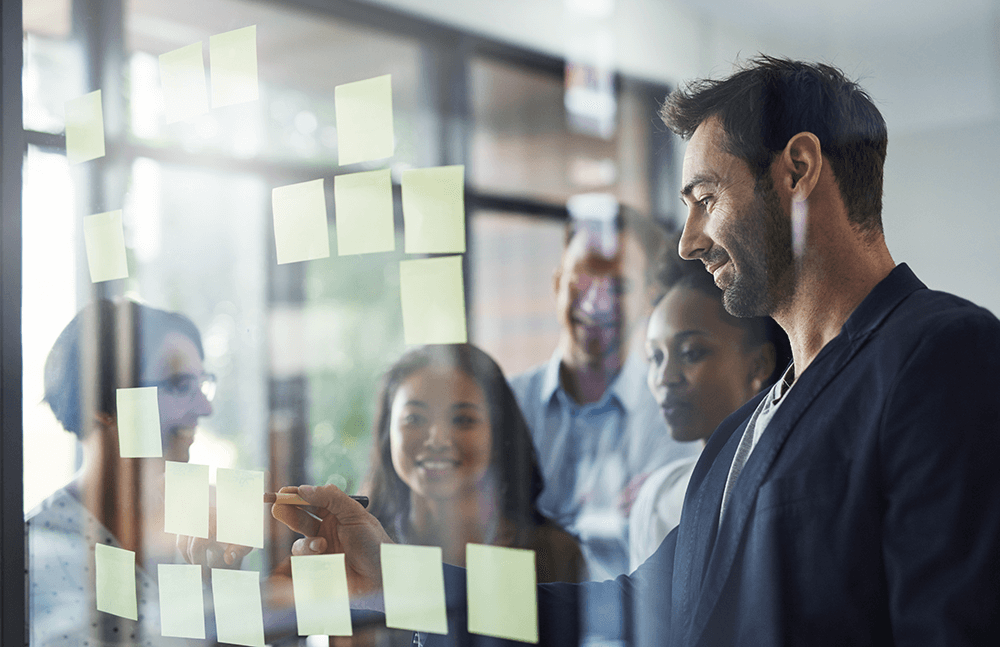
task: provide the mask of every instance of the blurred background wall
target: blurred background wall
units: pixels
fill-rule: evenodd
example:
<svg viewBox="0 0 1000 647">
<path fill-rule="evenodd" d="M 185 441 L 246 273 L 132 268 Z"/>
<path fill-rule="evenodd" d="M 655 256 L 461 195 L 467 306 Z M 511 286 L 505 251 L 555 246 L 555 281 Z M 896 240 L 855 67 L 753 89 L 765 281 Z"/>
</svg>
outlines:
<svg viewBox="0 0 1000 647">
<path fill-rule="evenodd" d="M 897 262 L 906 261 L 929 286 L 955 292 L 1000 313 L 1000 168 L 996 162 L 1000 146 L 1000 4 L 992 0 L 957 0 L 947 3 L 925 0 L 840 1 L 730 0 L 372 0 L 385 5 L 562 57 L 571 45 L 574 22 L 599 19 L 611 35 L 614 63 L 623 72 L 671 85 L 704 75 L 725 76 L 737 58 L 763 53 L 831 62 L 860 80 L 885 116 L 890 131 L 883 214 L 889 248 Z"/>
</svg>

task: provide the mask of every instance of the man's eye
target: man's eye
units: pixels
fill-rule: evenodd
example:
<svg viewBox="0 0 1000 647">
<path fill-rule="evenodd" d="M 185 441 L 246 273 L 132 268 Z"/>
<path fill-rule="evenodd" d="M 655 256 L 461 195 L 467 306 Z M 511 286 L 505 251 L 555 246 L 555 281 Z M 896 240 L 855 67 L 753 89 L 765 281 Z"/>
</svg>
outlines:
<svg viewBox="0 0 1000 647">
<path fill-rule="evenodd" d="M 701 206 L 703 209 L 708 210 L 713 199 L 713 196 L 706 196 L 698 200 L 697 204 Z"/>
</svg>

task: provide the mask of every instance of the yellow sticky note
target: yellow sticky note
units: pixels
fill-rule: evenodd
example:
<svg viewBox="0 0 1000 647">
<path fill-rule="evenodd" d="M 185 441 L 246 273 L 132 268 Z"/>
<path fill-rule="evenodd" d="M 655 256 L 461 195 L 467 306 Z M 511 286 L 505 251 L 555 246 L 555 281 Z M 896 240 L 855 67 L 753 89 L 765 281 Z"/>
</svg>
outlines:
<svg viewBox="0 0 1000 647">
<path fill-rule="evenodd" d="M 468 607 L 468 630 L 473 633 L 533 643 L 538 643 L 538 622 L 535 559 L 535 551 L 467 543 L 466 548 Z"/>
<path fill-rule="evenodd" d="M 464 183 L 464 165 L 420 169 L 411 169 L 403 172 L 401 181 L 405 247 L 406 253 L 462 253 L 466 252 L 465 235 Z"/>
<path fill-rule="evenodd" d="M 329 555 L 299 556 L 291 556 L 292 581 L 298 631 L 299 635 L 325 635 L 348 636 L 352 635 L 352 627 L 344 555 L 339 553 Z"/>
<path fill-rule="evenodd" d="M 105 145 L 101 90 L 97 90 L 66 102 L 65 107 L 65 126 L 67 159 L 70 164 L 76 164 L 105 156 Z"/>
<path fill-rule="evenodd" d="M 166 123 L 181 121 L 208 112 L 208 94 L 205 76 L 202 43 L 198 42 L 160 55 L 159 59 L 160 79 L 163 92 Z"/>
<path fill-rule="evenodd" d="M 264 479 L 263 472 L 235 469 L 219 468 L 216 477 L 217 511 L 217 540 L 221 543 L 230 543 L 259 548 L 263 548 L 264 509 L 263 505 Z"/>
<path fill-rule="evenodd" d="M 244 571 L 224 569 L 212 569 L 212 585 L 218 642 L 255 647 L 264 646 L 263 616 L 259 579 L 259 573 L 252 571 Z"/>
<path fill-rule="evenodd" d="M 447 622 L 441 548 L 434 546 L 421 546 L 381 544 L 381 559 L 386 623 L 386 627 L 441 634 L 447 634 Z"/>
<path fill-rule="evenodd" d="M 205 626 L 204 598 L 202 584 L 202 569 L 201 565 L 175 564 L 158 564 L 158 585 L 161 628 L 161 636 L 203 639 L 206 637 Z"/>
<path fill-rule="evenodd" d="M 137 621 L 137 605 L 135 571 L 135 552 L 102 544 L 96 544 L 95 551 L 96 606 L 97 610 Z"/>
<path fill-rule="evenodd" d="M 274 188 L 272 192 L 272 202 L 277 260 L 278 264 L 325 258 L 330 256 L 325 197 L 322 179 Z"/>
<path fill-rule="evenodd" d="M 209 466 L 170 461 L 165 462 L 165 516 L 164 532 L 195 537 L 208 538 L 209 534 Z"/>
<path fill-rule="evenodd" d="M 117 422 L 120 453 L 120 457 L 162 457 L 162 443 L 160 429 L 157 393 L 157 387 L 120 388 L 116 390 L 117 412 Z"/>
<path fill-rule="evenodd" d="M 467 339 L 462 262 L 462 256 L 450 256 L 437 258 L 400 261 L 400 286 L 405 344 L 437 344 L 466 343 Z"/>
<path fill-rule="evenodd" d="M 391 74 L 366 80 L 335 86 L 335 105 L 339 164 L 344 165 L 392 157 L 394 150 L 394 138 L 392 105 Z"/>
<path fill-rule="evenodd" d="M 124 278 L 128 278 L 128 272 L 123 227 L 122 210 L 117 210 L 84 217 L 84 237 L 88 264 L 93 283 Z"/>
<path fill-rule="evenodd" d="M 336 176 L 334 180 L 335 211 L 338 255 L 345 255 L 393 251 L 395 247 L 392 189 L 390 170 L 381 170 Z"/>
<path fill-rule="evenodd" d="M 212 97 L 212 107 L 214 108 L 257 100 L 259 96 L 257 66 L 256 25 L 211 36 L 209 41 Z"/>
</svg>

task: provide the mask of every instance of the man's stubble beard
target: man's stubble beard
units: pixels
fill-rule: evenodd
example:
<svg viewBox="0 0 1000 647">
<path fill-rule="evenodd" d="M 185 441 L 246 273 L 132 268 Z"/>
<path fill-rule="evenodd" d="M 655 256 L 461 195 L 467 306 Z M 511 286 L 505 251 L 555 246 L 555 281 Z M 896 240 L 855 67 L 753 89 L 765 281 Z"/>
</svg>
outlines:
<svg viewBox="0 0 1000 647">
<path fill-rule="evenodd" d="M 766 173 L 755 184 L 753 201 L 731 231 L 732 240 L 730 254 L 732 261 L 739 260 L 741 268 L 723 294 L 723 304 L 726 311 L 736 317 L 770 316 L 789 293 L 794 274 L 790 221 L 783 213 L 770 176 Z"/>
</svg>

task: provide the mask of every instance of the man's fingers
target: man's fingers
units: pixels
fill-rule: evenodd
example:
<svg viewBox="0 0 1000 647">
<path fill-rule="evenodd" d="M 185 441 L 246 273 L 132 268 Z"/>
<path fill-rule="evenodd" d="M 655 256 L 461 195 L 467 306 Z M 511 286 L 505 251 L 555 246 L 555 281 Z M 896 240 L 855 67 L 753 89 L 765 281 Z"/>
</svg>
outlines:
<svg viewBox="0 0 1000 647">
<path fill-rule="evenodd" d="M 324 554 L 327 548 L 327 543 L 325 539 L 321 537 L 307 537 L 300 538 L 294 542 L 292 548 L 292 555 L 296 556 L 300 556 Z"/>
<path fill-rule="evenodd" d="M 272 516 L 286 525 L 292 530 L 300 534 L 311 536 L 318 534 L 321 522 L 307 511 L 302 509 L 298 506 L 277 503 L 272 506 Z"/>
<path fill-rule="evenodd" d="M 317 487 L 309 485 L 302 485 L 297 488 L 297 493 L 303 499 L 313 505 L 331 512 L 339 517 L 344 514 L 353 516 L 364 512 L 364 507 L 352 499 L 335 485 L 329 485 Z"/>
</svg>

